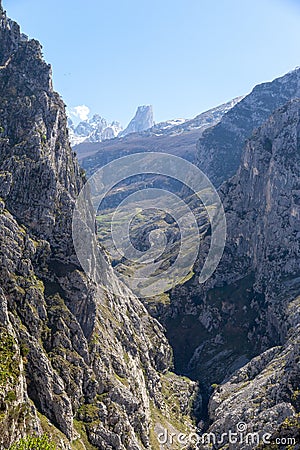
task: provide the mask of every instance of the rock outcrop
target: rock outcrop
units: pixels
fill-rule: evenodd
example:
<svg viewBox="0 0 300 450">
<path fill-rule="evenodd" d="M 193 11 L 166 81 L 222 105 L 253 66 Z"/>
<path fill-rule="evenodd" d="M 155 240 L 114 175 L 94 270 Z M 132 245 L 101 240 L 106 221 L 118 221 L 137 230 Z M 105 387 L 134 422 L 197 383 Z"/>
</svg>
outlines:
<svg viewBox="0 0 300 450">
<path fill-rule="evenodd" d="M 131 133 L 141 132 L 150 128 L 154 125 L 153 113 L 153 109 L 151 105 L 144 105 L 138 107 L 135 115 L 128 125 L 119 135 L 121 137 Z"/>
<path fill-rule="evenodd" d="M 8 19 L 0 6 L 0 237 L 1 245 L 0 264 L 0 325 L 1 341 L 0 364 L 0 408 L 1 420 L 0 449 L 7 449 L 15 441 L 26 434 L 47 432 L 61 449 L 84 448 L 139 450 L 158 446 L 154 429 L 163 426 L 175 430 L 191 428 L 189 416 L 195 385 L 171 373 L 172 353 L 159 323 L 149 315 L 138 299 L 115 280 L 108 264 L 102 277 L 109 276 L 118 294 L 111 294 L 102 286 L 94 284 L 87 279 L 77 260 L 72 241 L 71 222 L 75 199 L 85 181 L 69 144 L 66 117 L 63 101 L 52 89 L 51 67 L 43 61 L 40 44 L 34 40 L 28 40 L 20 34 L 19 26 Z"/>
<path fill-rule="evenodd" d="M 299 180 L 300 162 L 299 143 L 300 101 L 296 100 L 289 103 L 274 113 L 264 126 L 256 131 L 246 145 L 240 168 L 235 176 L 221 188 L 227 205 L 227 213 L 229 232 L 229 238 L 223 264 L 215 278 L 231 283 L 250 273 L 254 273 L 253 286 L 254 292 L 261 296 L 261 304 L 254 305 L 253 301 L 246 307 L 257 312 L 252 330 L 248 330 L 248 341 L 260 354 L 231 376 L 228 381 L 221 385 L 213 395 L 209 406 L 210 416 L 213 421 L 210 431 L 221 433 L 229 429 L 235 430 L 238 422 L 246 423 L 248 432 L 276 434 L 281 427 L 289 429 L 289 438 L 299 439 L 299 387 L 300 377 L 299 354 L 299 312 L 300 274 L 299 270 L 300 250 L 299 240 L 300 222 Z M 239 448 L 252 448 L 244 443 Z M 225 266 L 230 267 L 230 273 L 226 272 Z M 229 448 L 235 448 L 232 444 Z"/>
</svg>

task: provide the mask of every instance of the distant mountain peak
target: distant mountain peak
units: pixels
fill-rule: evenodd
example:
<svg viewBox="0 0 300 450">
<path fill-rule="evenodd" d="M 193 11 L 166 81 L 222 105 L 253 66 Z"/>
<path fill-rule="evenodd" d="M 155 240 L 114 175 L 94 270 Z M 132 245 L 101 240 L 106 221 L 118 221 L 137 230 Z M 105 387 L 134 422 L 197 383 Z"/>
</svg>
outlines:
<svg viewBox="0 0 300 450">
<path fill-rule="evenodd" d="M 138 107 L 135 115 L 124 131 L 120 122 L 116 121 L 109 122 L 99 114 L 95 114 L 86 120 L 81 120 L 76 126 L 71 118 L 71 116 L 68 120 L 69 134 L 69 138 L 72 146 L 80 144 L 84 142 L 101 142 L 105 140 L 124 136 L 131 133 L 142 132 L 149 129 L 154 126 L 153 113 L 153 109 L 152 105 L 142 105 Z"/>
<path fill-rule="evenodd" d="M 227 112 L 244 98 L 242 97 L 237 97 L 223 104 L 202 113 L 191 119 L 181 118 L 171 119 L 163 122 L 155 123 L 153 117 L 153 109 L 152 105 L 144 105 L 138 106 L 135 115 L 124 130 L 121 124 L 117 121 L 109 122 L 99 114 L 95 114 L 86 120 L 81 120 L 76 126 L 71 118 L 68 119 L 69 135 L 70 141 L 72 146 L 89 143 L 98 143 L 118 137 L 122 138 L 130 134 L 136 133 L 145 136 L 177 135 L 186 132 L 197 130 L 202 130 L 218 123 Z"/>
<path fill-rule="evenodd" d="M 124 130 L 118 135 L 121 137 L 131 133 L 141 132 L 146 130 L 150 128 L 154 125 L 153 110 L 153 109 L 152 105 L 143 105 L 138 107 L 135 115 L 128 125 L 125 130 Z"/>
<path fill-rule="evenodd" d="M 111 139 L 117 136 L 122 129 L 123 129 L 121 125 L 118 121 L 109 122 L 99 114 L 94 114 L 91 118 L 81 121 L 76 127 L 73 122 L 72 119 L 68 118 L 69 135 L 70 141 L 72 146 L 79 144 L 83 142 L 101 142 L 107 139 Z"/>
</svg>

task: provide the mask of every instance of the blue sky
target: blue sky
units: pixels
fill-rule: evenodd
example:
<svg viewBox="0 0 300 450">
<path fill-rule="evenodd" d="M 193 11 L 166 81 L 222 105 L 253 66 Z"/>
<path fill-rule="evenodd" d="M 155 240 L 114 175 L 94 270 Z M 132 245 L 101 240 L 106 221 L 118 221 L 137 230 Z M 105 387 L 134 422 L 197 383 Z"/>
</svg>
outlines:
<svg viewBox="0 0 300 450">
<path fill-rule="evenodd" d="M 20 23 L 23 32 L 42 41 L 45 59 L 53 66 L 54 85 L 70 108 L 80 105 L 87 105 L 93 113 L 97 113 L 110 120 L 118 120 L 125 126 L 139 105 L 152 103 L 156 122 L 178 117 L 190 118 L 205 110 L 250 91 L 255 84 L 273 79 L 300 65 L 300 1 L 286 0 L 136 0 L 116 0 L 112 1 L 90 0 L 84 2 L 77 0 L 3 0 L 3 5 L 9 16 Z"/>
</svg>

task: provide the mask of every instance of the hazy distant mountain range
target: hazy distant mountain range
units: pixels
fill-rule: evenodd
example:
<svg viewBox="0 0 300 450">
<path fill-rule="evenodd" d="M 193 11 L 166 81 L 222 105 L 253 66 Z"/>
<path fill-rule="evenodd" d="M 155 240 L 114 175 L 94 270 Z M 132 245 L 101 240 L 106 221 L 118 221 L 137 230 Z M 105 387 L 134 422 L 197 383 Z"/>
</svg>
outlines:
<svg viewBox="0 0 300 450">
<path fill-rule="evenodd" d="M 104 118 L 97 113 L 87 120 L 83 120 L 76 126 L 70 117 L 68 120 L 69 134 L 71 145 L 74 146 L 84 143 L 98 143 L 118 137 L 122 138 L 130 134 L 141 133 L 145 136 L 175 135 L 190 131 L 202 129 L 215 124 L 228 111 L 238 102 L 244 97 L 238 97 L 226 103 L 202 113 L 191 119 L 181 118 L 176 118 L 161 122 L 155 124 L 153 109 L 152 105 L 146 105 L 138 106 L 136 113 L 125 129 L 122 126 L 118 121 L 109 122 Z"/>
<path fill-rule="evenodd" d="M 70 141 L 72 146 L 79 144 L 83 142 L 100 142 L 107 139 L 111 139 L 117 136 L 123 129 L 119 122 L 115 121 L 110 123 L 105 119 L 98 114 L 94 114 L 91 118 L 80 122 L 76 127 L 71 118 L 68 118 L 68 122 L 69 134 Z"/>
<path fill-rule="evenodd" d="M 153 109 L 151 105 L 144 105 L 138 107 L 135 115 L 124 130 L 119 121 L 109 122 L 98 114 L 96 114 L 86 120 L 82 120 L 78 125 L 75 125 L 72 119 L 68 118 L 69 137 L 72 146 L 74 146 L 84 142 L 103 142 L 101 141 L 112 139 L 118 136 L 123 137 L 128 134 L 137 132 L 141 132 L 150 128 L 154 125 L 153 114 Z"/>
<path fill-rule="evenodd" d="M 97 141 L 89 139 L 86 139 L 78 145 L 73 145 L 79 159 L 82 163 L 83 168 L 90 174 L 99 167 L 116 158 L 131 153 L 146 151 L 163 151 L 180 156 L 191 161 L 196 158 L 196 143 L 204 130 L 218 123 L 225 114 L 240 101 L 244 97 L 238 97 L 233 100 L 204 112 L 191 119 L 173 119 L 155 124 L 150 127 L 152 111 L 152 107 L 139 107 L 135 116 L 126 129 L 118 135 L 117 139 Z M 140 131 L 134 133 L 133 129 Z"/>
</svg>

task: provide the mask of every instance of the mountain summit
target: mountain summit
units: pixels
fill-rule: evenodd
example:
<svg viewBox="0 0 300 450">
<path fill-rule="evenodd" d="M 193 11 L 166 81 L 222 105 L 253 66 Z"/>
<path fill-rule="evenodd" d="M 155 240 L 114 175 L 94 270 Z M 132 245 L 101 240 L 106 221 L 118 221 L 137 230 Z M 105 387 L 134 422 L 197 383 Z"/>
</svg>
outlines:
<svg viewBox="0 0 300 450">
<path fill-rule="evenodd" d="M 116 121 L 110 123 L 98 114 L 96 114 L 91 118 L 81 121 L 76 127 L 70 118 L 68 119 L 69 135 L 70 141 L 72 146 L 88 142 L 97 143 L 117 137 L 122 137 L 128 134 L 145 131 L 152 127 L 154 125 L 153 114 L 153 109 L 151 105 L 138 106 L 135 116 L 124 130 L 120 123 Z"/>
<path fill-rule="evenodd" d="M 68 119 L 69 135 L 70 141 L 72 146 L 77 145 L 83 142 L 101 142 L 104 140 L 111 139 L 117 136 L 123 129 L 119 122 L 115 121 L 109 123 L 106 119 L 102 117 L 98 114 L 94 114 L 92 118 L 82 121 L 76 126 L 70 118 Z"/>
<path fill-rule="evenodd" d="M 122 137 L 128 134 L 133 133 L 144 131 L 150 128 L 154 125 L 153 112 L 153 110 L 152 105 L 144 105 L 138 107 L 135 115 L 128 125 L 125 130 L 120 133 L 119 136 Z"/>
</svg>

